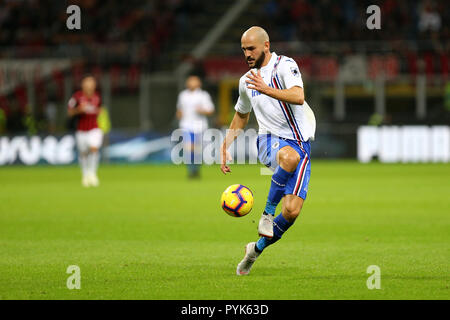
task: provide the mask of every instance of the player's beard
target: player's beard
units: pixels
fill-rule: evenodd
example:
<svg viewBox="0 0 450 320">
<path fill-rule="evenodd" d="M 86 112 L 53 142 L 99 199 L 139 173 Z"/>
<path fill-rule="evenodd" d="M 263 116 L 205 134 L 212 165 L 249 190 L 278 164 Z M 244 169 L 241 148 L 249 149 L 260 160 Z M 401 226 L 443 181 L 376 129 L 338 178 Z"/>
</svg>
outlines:
<svg viewBox="0 0 450 320">
<path fill-rule="evenodd" d="M 255 63 L 253 68 L 259 69 L 262 65 L 265 59 L 265 53 L 263 50 L 261 54 L 255 61 Z"/>
</svg>

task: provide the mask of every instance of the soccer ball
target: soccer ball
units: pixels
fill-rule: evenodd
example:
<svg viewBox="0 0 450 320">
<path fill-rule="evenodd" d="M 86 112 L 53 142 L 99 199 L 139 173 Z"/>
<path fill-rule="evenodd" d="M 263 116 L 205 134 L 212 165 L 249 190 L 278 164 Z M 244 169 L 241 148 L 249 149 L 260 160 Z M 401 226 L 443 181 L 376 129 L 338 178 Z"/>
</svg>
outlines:
<svg viewBox="0 0 450 320">
<path fill-rule="evenodd" d="M 251 210 L 253 206 L 254 200 L 251 190 L 243 185 L 239 184 L 235 184 L 228 187 L 223 193 L 221 197 L 221 205 L 224 211 L 229 215 L 235 217 L 241 217 L 247 215 Z"/>
</svg>

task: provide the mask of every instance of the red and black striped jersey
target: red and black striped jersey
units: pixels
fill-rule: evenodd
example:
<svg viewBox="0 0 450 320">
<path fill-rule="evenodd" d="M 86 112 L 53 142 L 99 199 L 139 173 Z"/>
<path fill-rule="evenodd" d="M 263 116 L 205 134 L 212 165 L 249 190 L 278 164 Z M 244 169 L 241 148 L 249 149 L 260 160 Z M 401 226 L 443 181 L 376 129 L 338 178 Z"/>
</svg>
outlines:
<svg viewBox="0 0 450 320">
<path fill-rule="evenodd" d="M 79 115 L 77 127 L 77 130 L 82 131 L 88 131 L 93 129 L 98 128 L 97 117 L 100 111 L 101 105 L 101 99 L 100 95 L 96 92 L 90 97 L 86 96 L 81 90 L 74 93 L 68 103 L 68 108 L 74 108 L 85 104 L 85 111 Z"/>
</svg>

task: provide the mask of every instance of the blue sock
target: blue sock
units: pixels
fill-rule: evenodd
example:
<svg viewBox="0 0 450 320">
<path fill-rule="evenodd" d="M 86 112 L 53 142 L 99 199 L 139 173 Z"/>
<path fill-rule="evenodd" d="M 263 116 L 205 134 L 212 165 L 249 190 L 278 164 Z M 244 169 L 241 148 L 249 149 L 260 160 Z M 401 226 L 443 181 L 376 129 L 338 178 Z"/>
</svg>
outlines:
<svg viewBox="0 0 450 320">
<path fill-rule="evenodd" d="M 292 176 L 293 172 L 289 172 L 284 170 L 281 166 L 278 166 L 273 175 L 272 174 L 271 184 L 265 209 L 264 211 L 268 214 L 274 215 L 276 208 L 278 204 L 281 200 L 284 195 L 286 184 L 289 178 Z"/>
<path fill-rule="evenodd" d="M 189 164 L 188 166 L 188 170 L 189 174 L 197 174 L 199 171 L 200 165 L 196 164 Z"/>
<path fill-rule="evenodd" d="M 198 174 L 200 168 L 200 164 L 198 163 L 199 159 L 201 156 L 197 151 L 197 150 L 192 149 L 189 153 L 188 155 L 188 159 L 189 161 L 187 165 L 189 174 L 193 175 Z"/>
<path fill-rule="evenodd" d="M 190 164 L 195 164 L 195 153 L 193 149 L 190 153 Z"/>
<path fill-rule="evenodd" d="M 257 241 L 256 245 L 256 249 L 258 252 L 262 252 L 266 247 L 274 243 L 280 239 L 284 233 L 285 232 L 294 224 L 290 222 L 288 222 L 283 216 L 281 212 L 274 220 L 274 229 L 273 227 L 274 234 L 272 238 L 262 237 Z"/>
</svg>

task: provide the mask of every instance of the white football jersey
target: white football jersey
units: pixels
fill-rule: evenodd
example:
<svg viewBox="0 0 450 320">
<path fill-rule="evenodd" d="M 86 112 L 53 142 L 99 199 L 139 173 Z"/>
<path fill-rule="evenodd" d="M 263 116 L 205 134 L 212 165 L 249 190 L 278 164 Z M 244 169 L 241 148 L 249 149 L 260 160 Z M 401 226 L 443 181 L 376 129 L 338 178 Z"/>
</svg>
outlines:
<svg viewBox="0 0 450 320">
<path fill-rule="evenodd" d="M 253 108 L 259 127 L 259 133 L 262 134 L 270 133 L 280 137 L 302 141 L 314 140 L 316 124 L 314 114 L 306 101 L 301 105 L 290 104 L 275 99 L 248 88 L 246 82 L 249 71 L 240 78 L 239 87 L 239 97 L 234 110 L 244 114 L 249 113 Z M 291 58 L 284 56 L 279 56 L 274 51 L 268 64 L 259 70 L 266 84 L 277 89 L 288 89 L 294 86 L 298 86 L 303 88 L 303 81 L 297 63 Z M 257 68 L 252 70 L 257 73 Z"/>
<path fill-rule="evenodd" d="M 214 105 L 210 96 L 208 92 L 200 89 L 197 89 L 193 91 L 186 89 L 181 91 L 178 97 L 177 106 L 177 110 L 180 110 L 182 114 L 180 121 L 180 128 L 196 133 L 199 133 L 205 130 L 208 126 L 207 117 L 198 113 L 197 110 L 198 109 L 205 111 L 214 111 Z"/>
</svg>

